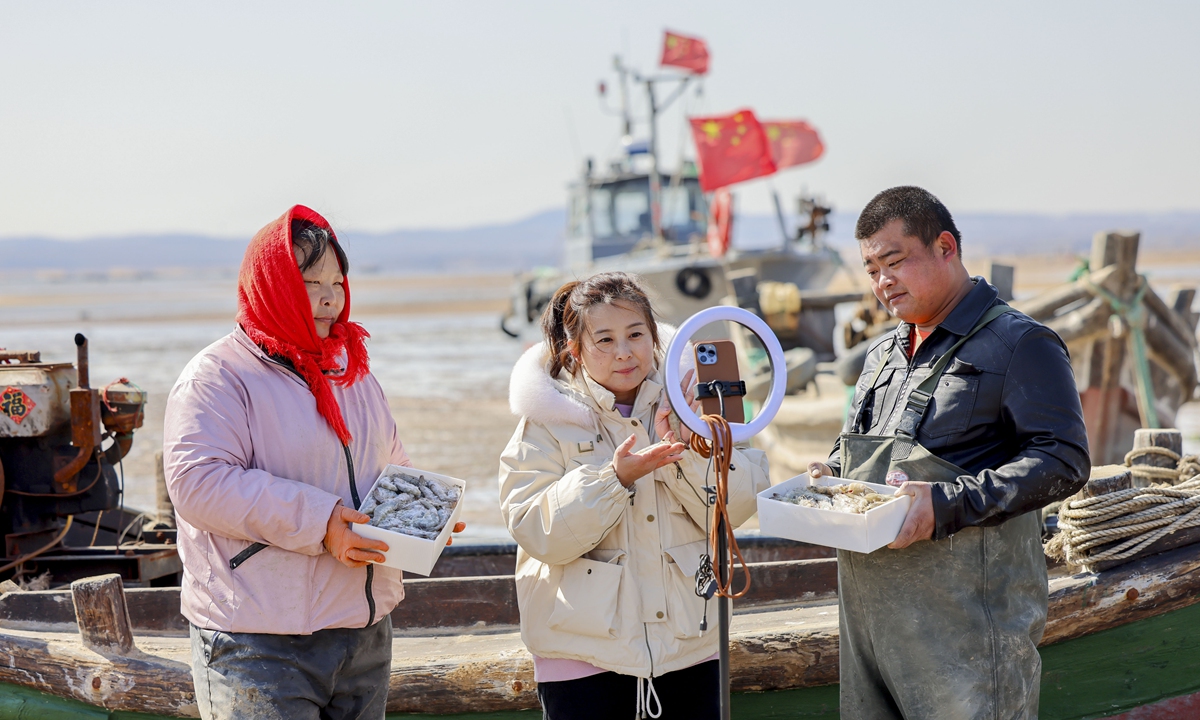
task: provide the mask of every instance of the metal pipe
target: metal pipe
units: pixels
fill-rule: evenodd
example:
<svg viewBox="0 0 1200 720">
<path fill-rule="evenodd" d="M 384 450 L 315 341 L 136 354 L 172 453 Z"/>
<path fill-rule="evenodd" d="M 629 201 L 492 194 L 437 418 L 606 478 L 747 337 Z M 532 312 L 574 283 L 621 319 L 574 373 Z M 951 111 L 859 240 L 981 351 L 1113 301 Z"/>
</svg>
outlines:
<svg viewBox="0 0 1200 720">
<path fill-rule="evenodd" d="M 89 387 L 87 340 L 83 334 L 77 333 L 75 337 L 75 343 L 77 347 L 77 388 L 71 391 L 71 406 L 72 442 L 77 448 L 76 456 L 67 464 L 54 473 L 54 479 L 60 490 L 70 492 L 76 490 L 68 482 L 83 469 L 94 453 L 99 437 L 97 422 L 99 414 L 95 405 L 94 392 Z"/>
<path fill-rule="evenodd" d="M 786 249 L 789 246 L 791 239 L 788 233 L 787 226 L 784 215 L 781 202 L 778 191 L 772 186 L 771 191 L 774 204 L 777 221 L 780 229 L 783 242 L 782 246 Z"/>
<path fill-rule="evenodd" d="M 54 473 L 54 480 L 59 487 L 63 486 L 83 469 L 90 460 L 94 450 L 94 446 L 89 445 L 78 448 L 76 456 L 66 465 Z"/>
<path fill-rule="evenodd" d="M 77 349 L 77 386 L 80 388 L 89 388 L 89 377 L 87 339 L 82 333 L 77 333 L 74 338 Z"/>
<path fill-rule="evenodd" d="M 731 720 L 729 639 L 730 633 L 730 599 L 722 595 L 718 595 L 719 631 L 719 681 L 720 691 L 719 706 L 721 720 Z M 718 545 L 717 549 L 718 559 L 717 567 L 720 587 L 726 587 L 731 580 L 727 575 L 729 568 L 729 552 L 726 528 L 723 515 L 718 519 Z"/>
</svg>

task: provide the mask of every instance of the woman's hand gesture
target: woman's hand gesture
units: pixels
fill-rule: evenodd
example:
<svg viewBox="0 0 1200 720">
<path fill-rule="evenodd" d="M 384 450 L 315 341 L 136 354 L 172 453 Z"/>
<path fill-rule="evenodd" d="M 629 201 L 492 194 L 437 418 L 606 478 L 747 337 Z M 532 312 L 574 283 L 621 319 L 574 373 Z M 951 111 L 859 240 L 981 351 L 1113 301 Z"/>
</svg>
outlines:
<svg viewBox="0 0 1200 720">
<path fill-rule="evenodd" d="M 633 434 L 617 447 L 613 460 L 614 469 L 619 480 L 624 487 L 629 488 L 635 481 L 658 468 L 680 460 L 686 446 L 679 442 L 675 442 L 673 434 L 668 432 L 668 439 L 648 447 L 637 453 L 631 451 L 638 438 Z"/>
<path fill-rule="evenodd" d="M 390 549 L 385 542 L 361 536 L 351 530 L 350 523 L 369 523 L 371 518 L 365 514 L 345 506 L 339 500 L 327 522 L 327 531 L 323 542 L 324 546 L 338 561 L 351 568 L 363 567 L 369 562 L 382 562 L 386 559 L 382 553 Z"/>
<path fill-rule="evenodd" d="M 654 420 L 654 425 L 657 436 L 665 440 L 676 441 L 674 434 L 670 427 L 670 416 L 673 411 L 670 405 L 667 394 L 664 389 Z M 698 415 L 702 414 L 700 402 L 695 396 L 695 387 L 692 381 L 695 374 L 694 370 L 688 370 L 681 382 L 681 387 L 685 398 L 691 408 Z M 679 433 L 681 437 L 677 439 L 686 446 L 690 441 L 692 433 L 681 421 Z"/>
</svg>

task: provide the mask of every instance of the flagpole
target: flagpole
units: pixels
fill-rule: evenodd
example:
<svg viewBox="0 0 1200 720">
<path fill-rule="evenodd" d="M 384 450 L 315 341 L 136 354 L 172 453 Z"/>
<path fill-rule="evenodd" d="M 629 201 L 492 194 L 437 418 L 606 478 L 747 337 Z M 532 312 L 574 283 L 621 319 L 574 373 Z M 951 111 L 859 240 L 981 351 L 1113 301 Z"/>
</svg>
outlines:
<svg viewBox="0 0 1200 720">
<path fill-rule="evenodd" d="M 659 173 L 657 138 L 657 116 L 658 110 L 654 88 L 654 81 L 651 77 L 644 81 L 648 95 L 650 122 L 649 150 L 651 165 L 649 177 L 650 215 L 652 236 L 655 241 L 661 241 L 662 237 L 661 206 L 661 181 Z"/>
<path fill-rule="evenodd" d="M 776 214 L 782 237 L 784 249 L 787 249 L 790 243 L 790 239 L 779 194 L 772 181 L 770 186 Z"/>
</svg>

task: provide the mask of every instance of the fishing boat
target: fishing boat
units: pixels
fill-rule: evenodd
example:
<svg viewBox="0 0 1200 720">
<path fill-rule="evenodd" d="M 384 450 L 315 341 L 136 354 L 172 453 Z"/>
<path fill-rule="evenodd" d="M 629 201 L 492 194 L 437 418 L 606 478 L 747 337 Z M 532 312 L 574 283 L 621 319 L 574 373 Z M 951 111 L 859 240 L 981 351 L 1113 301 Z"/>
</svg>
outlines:
<svg viewBox="0 0 1200 720">
<path fill-rule="evenodd" d="M 729 244 L 733 215 L 733 200 L 722 206 L 721 234 L 713 220 L 714 193 L 702 191 L 701 171 L 693 161 L 681 159 L 673 170 L 664 169 L 659 146 L 658 120 L 667 107 L 702 82 L 702 72 L 645 74 L 627 66 L 618 55 L 614 64 L 618 77 L 622 131 L 619 156 L 602 165 L 587 158 L 578 177 L 568 185 L 567 221 L 561 266 L 524 272 L 514 280 L 509 307 L 499 323 L 504 332 L 528 345 L 542 340 L 538 320 L 553 294 L 566 281 L 605 271 L 623 271 L 641 275 L 653 298 L 655 309 L 663 320 L 676 325 L 704 308 L 719 304 L 738 304 L 766 317 L 785 348 L 807 347 L 821 360 L 833 360 L 834 305 L 859 299 L 859 295 L 832 294 L 824 291 L 842 263 L 838 252 L 825 243 L 830 208 L 812 196 L 798 199 L 802 220 L 794 230 L 787 227 L 778 193 L 773 194 L 779 228 L 778 245 L 748 249 Z M 631 87 L 645 91 L 648 137 L 637 138 L 629 101 Z M 765 283 L 785 286 L 788 308 L 761 308 L 760 290 Z M 608 95 L 603 82 L 600 94 Z"/>
<path fill-rule="evenodd" d="M 121 588 L 111 577 L 77 581 L 72 589 L 5 592 L 0 603 L 0 718 L 168 718 L 197 716 L 189 669 L 190 648 L 185 619 L 179 614 L 179 588 Z M 1200 708 L 1200 556 L 1191 545 L 1098 572 L 1072 572 L 1068 566 L 1051 562 L 1049 621 L 1042 644 L 1043 675 L 1040 718 L 1055 720 L 1109 717 L 1138 708 Z M 395 634 L 388 704 L 389 719 L 438 716 L 494 720 L 531 720 L 539 716 L 532 662 L 520 639 L 512 569 L 516 558 L 513 545 L 456 545 L 447 549 L 432 578 L 406 580 L 406 598 L 392 614 Z M 736 602 L 731 634 L 733 713 L 739 719 L 838 717 L 838 622 L 836 559 L 824 548 L 746 534 L 740 540 L 752 577 L 751 593 Z"/>
</svg>

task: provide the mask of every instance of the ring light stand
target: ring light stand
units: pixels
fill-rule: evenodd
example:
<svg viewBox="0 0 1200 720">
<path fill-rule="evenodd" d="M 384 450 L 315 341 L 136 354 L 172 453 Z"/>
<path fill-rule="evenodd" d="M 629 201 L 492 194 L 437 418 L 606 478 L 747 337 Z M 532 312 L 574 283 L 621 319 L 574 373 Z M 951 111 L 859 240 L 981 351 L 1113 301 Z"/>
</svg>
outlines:
<svg viewBox="0 0 1200 720">
<path fill-rule="evenodd" d="M 784 354 L 776 335 L 762 319 L 745 309 L 729 306 L 714 306 L 701 311 L 687 320 L 679 327 L 668 348 L 665 361 L 665 381 L 671 405 L 683 424 L 693 432 L 708 440 L 713 441 L 710 427 L 690 408 L 680 384 L 679 369 L 682 353 L 694 334 L 705 325 L 720 321 L 739 323 L 756 334 L 769 353 L 773 375 L 771 388 L 761 411 L 748 423 L 730 423 L 733 442 L 747 440 L 764 429 L 774 418 L 781 406 L 785 391 L 787 376 Z M 718 601 L 720 692 L 720 710 L 722 720 L 730 720 L 729 628 L 730 618 L 730 599 L 720 594 Z M 725 584 L 729 549 L 727 544 L 723 517 L 718 517 L 717 569 L 721 584 Z"/>
</svg>

